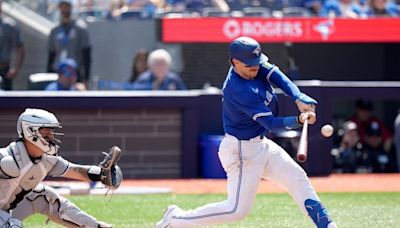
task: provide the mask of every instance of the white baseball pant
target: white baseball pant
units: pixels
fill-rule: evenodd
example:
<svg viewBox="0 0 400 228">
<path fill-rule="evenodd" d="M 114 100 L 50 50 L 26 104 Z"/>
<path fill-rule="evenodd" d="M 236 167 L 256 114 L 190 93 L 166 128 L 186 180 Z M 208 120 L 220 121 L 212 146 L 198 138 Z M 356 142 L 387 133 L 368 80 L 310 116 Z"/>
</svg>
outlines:
<svg viewBox="0 0 400 228">
<path fill-rule="evenodd" d="M 250 211 L 253 205 L 258 187 L 261 180 L 263 178 L 273 181 L 285 188 L 304 213 L 308 214 L 304 204 L 305 200 L 308 199 L 319 201 L 319 199 L 310 183 L 305 171 L 291 158 L 285 150 L 270 139 L 257 137 L 250 140 L 239 140 L 232 136 L 226 135 L 220 144 L 219 153 L 219 157 L 222 165 L 227 174 L 227 192 L 228 196 L 226 200 L 222 202 L 208 204 L 190 211 L 183 211 L 174 215 L 171 220 L 172 227 L 189 227 L 202 226 L 232 222 L 243 219 Z"/>
</svg>

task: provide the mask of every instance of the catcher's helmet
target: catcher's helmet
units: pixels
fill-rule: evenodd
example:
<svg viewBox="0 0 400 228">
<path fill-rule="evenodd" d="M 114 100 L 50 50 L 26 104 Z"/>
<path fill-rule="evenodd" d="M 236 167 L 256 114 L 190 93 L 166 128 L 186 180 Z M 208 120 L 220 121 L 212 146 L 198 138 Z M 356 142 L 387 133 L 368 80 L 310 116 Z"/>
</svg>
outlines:
<svg viewBox="0 0 400 228">
<path fill-rule="evenodd" d="M 229 47 L 230 54 L 230 58 L 234 58 L 239 60 L 247 65 L 251 66 L 255 66 L 260 64 L 266 61 L 268 61 L 268 57 L 262 53 L 260 44 L 255 40 L 249 37 L 239 37 L 232 42 Z"/>
<path fill-rule="evenodd" d="M 42 150 L 47 154 L 52 155 L 56 155 L 59 147 L 56 143 L 61 141 L 55 138 L 52 140 L 46 139 L 40 134 L 39 129 L 42 128 L 57 128 L 57 129 L 62 127 L 55 115 L 45 110 L 39 109 L 27 108 L 19 117 L 17 124 L 17 130 L 19 138 L 29 141 Z"/>
</svg>

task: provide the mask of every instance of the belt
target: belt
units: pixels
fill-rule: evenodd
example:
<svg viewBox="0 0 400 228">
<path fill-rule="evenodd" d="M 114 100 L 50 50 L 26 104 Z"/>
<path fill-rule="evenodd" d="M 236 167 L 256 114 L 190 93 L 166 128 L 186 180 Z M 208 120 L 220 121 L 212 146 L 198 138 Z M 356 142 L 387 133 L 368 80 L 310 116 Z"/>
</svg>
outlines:
<svg viewBox="0 0 400 228">
<path fill-rule="evenodd" d="M 249 141 L 253 141 L 257 140 L 258 141 L 263 139 L 266 137 L 264 135 L 261 135 L 257 136 L 248 140 Z"/>
<path fill-rule="evenodd" d="M 226 133 L 225 136 L 225 137 L 232 138 L 237 139 L 235 140 L 246 141 L 259 141 L 265 138 L 267 136 L 261 135 L 248 139 L 243 139 L 241 140 L 236 138 L 236 137 Z"/>
</svg>

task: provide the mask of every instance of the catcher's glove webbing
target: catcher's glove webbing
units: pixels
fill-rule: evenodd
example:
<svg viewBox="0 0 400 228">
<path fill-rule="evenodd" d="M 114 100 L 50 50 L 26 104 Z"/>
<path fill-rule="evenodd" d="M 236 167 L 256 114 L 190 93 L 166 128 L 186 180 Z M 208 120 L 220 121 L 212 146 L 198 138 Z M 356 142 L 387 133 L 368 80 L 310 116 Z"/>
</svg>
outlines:
<svg viewBox="0 0 400 228">
<path fill-rule="evenodd" d="M 114 146 L 110 149 L 109 153 L 102 152 L 106 155 L 102 162 L 100 162 L 101 172 L 101 182 L 106 186 L 111 189 L 117 189 L 121 183 L 123 178 L 122 172 L 119 166 L 116 164 L 119 160 L 121 156 L 122 151 L 121 150 L 118 146 Z"/>
</svg>

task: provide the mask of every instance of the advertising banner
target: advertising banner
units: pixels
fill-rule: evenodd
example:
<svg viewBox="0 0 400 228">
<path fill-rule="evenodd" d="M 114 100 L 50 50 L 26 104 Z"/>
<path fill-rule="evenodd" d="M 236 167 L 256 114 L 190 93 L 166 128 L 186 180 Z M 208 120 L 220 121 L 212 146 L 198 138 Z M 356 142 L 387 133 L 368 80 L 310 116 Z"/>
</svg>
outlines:
<svg viewBox="0 0 400 228">
<path fill-rule="evenodd" d="M 347 19 L 313 18 L 284 18 L 280 19 L 270 18 L 181 18 L 177 19 L 169 18 L 164 18 L 162 21 L 162 41 L 169 43 L 185 43 L 200 42 L 221 43 L 228 42 L 240 36 L 249 36 L 261 42 L 288 42 L 311 43 L 322 43 L 326 42 L 339 43 L 361 43 L 384 42 L 400 42 L 400 19 L 396 18 Z"/>
</svg>

